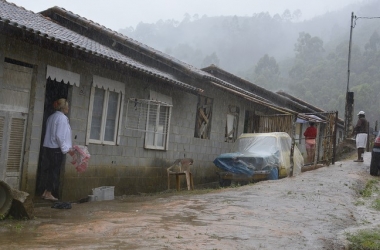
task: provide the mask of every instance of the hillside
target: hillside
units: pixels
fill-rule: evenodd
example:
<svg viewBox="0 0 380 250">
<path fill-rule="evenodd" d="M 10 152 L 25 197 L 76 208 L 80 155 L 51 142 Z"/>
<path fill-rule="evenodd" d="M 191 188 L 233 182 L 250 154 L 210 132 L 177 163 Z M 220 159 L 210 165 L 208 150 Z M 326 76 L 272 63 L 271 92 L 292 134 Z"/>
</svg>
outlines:
<svg viewBox="0 0 380 250">
<path fill-rule="evenodd" d="M 380 31 L 380 19 L 366 17 L 376 17 L 380 11 L 380 1 L 367 0 L 347 7 L 338 11 L 330 12 L 307 21 L 297 22 L 300 13 L 295 12 L 286 12 L 272 16 L 267 13 L 258 13 L 248 17 L 231 16 L 209 17 L 186 16 L 180 23 L 173 20 L 162 20 L 154 24 L 140 23 L 135 29 L 131 28 L 120 30 L 121 33 L 188 63 L 200 68 L 213 64 L 263 87 L 275 91 L 281 89 L 326 110 L 338 110 L 341 117 L 344 113 L 345 94 L 347 86 L 348 54 L 351 12 L 356 15 L 355 26 L 353 30 L 351 64 L 350 90 L 355 92 L 355 113 L 359 110 L 365 110 L 372 125 L 380 116 L 378 96 L 380 85 L 378 74 L 380 68 L 379 53 L 380 40 L 378 35 Z"/>
</svg>

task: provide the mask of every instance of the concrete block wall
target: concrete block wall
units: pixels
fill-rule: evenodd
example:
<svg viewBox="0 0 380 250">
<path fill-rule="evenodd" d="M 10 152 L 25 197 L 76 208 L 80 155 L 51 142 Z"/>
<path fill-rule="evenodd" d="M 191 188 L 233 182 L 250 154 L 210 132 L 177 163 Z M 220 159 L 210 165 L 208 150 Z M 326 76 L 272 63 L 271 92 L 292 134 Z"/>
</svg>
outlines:
<svg viewBox="0 0 380 250">
<path fill-rule="evenodd" d="M 26 152 L 28 152 L 27 159 L 24 159 L 24 163 L 23 167 L 24 169 L 23 173 L 27 173 L 25 177 L 27 181 L 21 184 L 25 187 L 27 193 L 35 194 L 34 193 L 37 183 L 37 174 L 41 141 L 41 133 L 43 118 L 42 120 L 43 115 L 44 105 L 43 99 L 38 95 L 34 104 L 32 111 L 28 118 L 33 120 L 27 124 L 31 124 L 30 137 L 31 138 L 26 138 L 27 142 L 29 139 L 30 147 L 25 149 Z M 42 77 L 39 73 L 36 81 L 41 80 Z"/>
<path fill-rule="evenodd" d="M 40 54 L 37 52 L 38 48 L 30 44 L 23 43 L 8 37 L 1 36 L 0 39 L 2 57 L 1 61 L 4 62 L 5 57 L 30 64 L 35 66 L 32 79 L 31 86 L 29 109 L 27 122 L 26 137 L 23 155 L 24 155 L 22 167 L 23 168 L 22 172 L 20 188 L 24 191 L 33 194 L 35 189 L 37 176 L 36 176 L 38 164 L 42 122 L 44 102 L 44 88 L 45 74 L 44 70 L 38 70 L 44 68 L 45 64 L 39 61 Z M 3 62 L 1 64 L 1 68 L 3 68 Z M 34 54 L 29 52 L 34 51 Z"/>
<path fill-rule="evenodd" d="M 224 142 L 226 119 L 229 105 L 238 106 L 240 110 L 238 134 L 243 133 L 245 109 L 254 109 L 255 105 L 248 101 L 217 88 L 202 84 L 201 88 L 205 89 L 204 95 L 214 99 L 211 125 L 211 136 L 209 140 L 194 137 L 195 124 L 197 112 L 198 95 L 185 92 L 167 84 L 152 82 L 134 78 L 125 73 L 111 71 L 58 54 L 35 47 L 26 46 L 28 50 L 22 49 L 23 43 L 11 42 L 17 45 L 14 50 L 9 50 L 7 56 L 29 63 L 36 66 L 36 77 L 32 89 L 28 131 L 30 137 L 27 140 L 26 157 L 24 167 L 24 190 L 34 195 L 36 186 L 38 162 L 43 118 L 46 78 L 46 66 L 50 65 L 81 74 L 80 86 L 71 86 L 69 95 L 70 107 L 69 117 L 72 129 L 73 143 L 79 145 L 85 145 L 91 89 L 93 75 L 97 75 L 124 83 L 125 91 L 120 143 L 119 145 L 105 145 L 89 144 L 88 148 L 91 155 L 88 169 L 83 173 L 77 173 L 74 167 L 70 163 L 70 156 L 66 156 L 66 162 L 62 174 L 62 198 L 66 200 L 76 200 L 91 194 L 92 189 L 101 186 L 115 186 L 115 195 L 132 194 L 161 191 L 167 189 L 167 175 L 166 170 L 176 159 L 186 157 L 194 159 L 194 165 L 192 169 L 195 185 L 216 181 L 217 177 L 216 173 L 217 169 L 212 162 L 216 156 L 230 150 L 232 144 Z M 127 100 L 132 97 L 144 99 L 148 99 L 150 89 L 172 97 L 173 104 L 169 135 L 169 147 L 166 151 L 144 149 L 144 143 L 145 133 L 141 131 L 132 131 L 125 128 L 125 118 L 127 111 Z"/>
<path fill-rule="evenodd" d="M 214 94 L 209 97 L 214 98 L 211 139 L 207 140 L 194 137 L 195 124 L 197 108 L 198 96 L 178 90 L 167 88 L 163 90 L 152 85 L 140 82 L 140 80 L 130 78 L 125 84 L 130 88 L 126 92 L 125 100 L 132 97 L 141 98 L 147 98 L 150 89 L 172 97 L 173 104 L 170 128 L 169 147 L 166 151 L 144 149 L 145 132 L 133 131 L 123 128 L 120 146 L 116 146 L 88 144 L 91 155 L 90 166 L 84 174 L 77 174 L 73 168 L 66 169 L 65 182 L 70 183 L 70 187 L 64 187 L 66 198 L 78 198 L 90 194 L 92 188 L 103 186 L 115 186 L 115 195 L 144 193 L 161 191 L 167 189 L 167 177 L 166 170 L 176 159 L 186 157 L 195 159 L 192 169 L 195 185 L 217 181 L 216 168 L 213 163 L 216 156 L 229 150 L 232 144 L 224 142 L 224 134 L 228 105 L 235 105 L 240 107 L 240 116 L 244 121 L 244 112 L 245 108 L 242 104 L 249 106 L 250 104 L 224 92 L 212 90 L 209 92 Z M 239 122 L 239 131 L 243 131 L 244 122 Z M 137 86 L 141 86 L 145 91 L 141 89 L 130 87 L 133 83 Z M 80 185 L 85 178 L 87 185 Z M 126 107 L 124 107 L 124 117 L 126 114 Z"/>
</svg>

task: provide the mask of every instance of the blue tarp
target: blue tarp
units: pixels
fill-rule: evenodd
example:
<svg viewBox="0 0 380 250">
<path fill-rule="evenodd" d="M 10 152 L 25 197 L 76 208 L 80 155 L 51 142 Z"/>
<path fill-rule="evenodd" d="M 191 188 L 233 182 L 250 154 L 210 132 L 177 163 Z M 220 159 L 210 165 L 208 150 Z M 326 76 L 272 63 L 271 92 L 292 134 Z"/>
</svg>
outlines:
<svg viewBox="0 0 380 250">
<path fill-rule="evenodd" d="M 268 174 L 268 179 L 278 179 L 280 168 L 281 170 L 281 177 L 285 177 L 290 171 L 290 157 L 291 139 L 289 135 L 283 132 L 275 132 L 273 133 L 242 134 L 235 143 L 230 153 L 225 153 L 218 156 L 213 162 L 217 167 L 223 171 L 235 174 L 244 175 L 251 177 L 255 174 Z M 303 158 L 296 146 L 294 148 L 294 166 L 293 175 L 296 175 L 300 173 L 301 166 L 303 165 Z"/>
</svg>

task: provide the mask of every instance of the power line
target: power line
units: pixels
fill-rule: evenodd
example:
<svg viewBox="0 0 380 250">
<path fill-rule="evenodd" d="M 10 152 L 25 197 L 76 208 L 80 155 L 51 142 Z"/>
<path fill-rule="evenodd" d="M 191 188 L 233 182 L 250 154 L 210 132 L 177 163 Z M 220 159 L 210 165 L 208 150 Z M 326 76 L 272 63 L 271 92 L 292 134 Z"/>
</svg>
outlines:
<svg viewBox="0 0 380 250">
<path fill-rule="evenodd" d="M 351 19 L 350 38 L 349 43 L 348 60 L 347 81 L 346 97 L 345 112 L 345 138 L 349 137 L 348 136 L 352 121 L 353 103 L 353 92 L 349 92 L 350 72 L 351 49 L 352 39 L 352 33 L 353 29 L 356 25 L 356 21 L 359 19 L 379 19 L 380 17 L 357 17 L 352 11 L 351 15 Z"/>
<path fill-rule="evenodd" d="M 356 17 L 356 19 L 361 19 L 359 18 L 366 19 L 373 19 L 380 18 L 380 17 Z"/>
<path fill-rule="evenodd" d="M 356 21 L 359 19 L 379 19 L 380 17 L 360 17 L 354 16 L 354 22 L 353 29 L 356 25 Z"/>
</svg>

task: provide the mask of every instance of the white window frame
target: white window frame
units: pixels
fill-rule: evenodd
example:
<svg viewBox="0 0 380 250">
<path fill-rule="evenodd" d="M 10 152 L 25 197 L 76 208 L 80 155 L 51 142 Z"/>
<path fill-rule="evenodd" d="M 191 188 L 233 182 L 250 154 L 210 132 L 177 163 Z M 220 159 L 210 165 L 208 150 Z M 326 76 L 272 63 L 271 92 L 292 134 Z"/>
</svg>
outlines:
<svg viewBox="0 0 380 250">
<path fill-rule="evenodd" d="M 150 99 L 144 99 L 130 98 L 127 105 L 126 124 L 126 130 L 136 130 L 144 133 L 144 149 L 167 150 L 169 145 L 169 135 L 171 118 L 172 108 L 172 101 L 171 97 L 158 93 L 154 91 L 150 91 Z M 161 109 L 162 107 L 166 109 L 165 116 L 164 118 L 161 117 L 162 115 Z M 162 145 L 159 145 L 159 137 L 163 135 L 163 141 Z M 153 143 L 149 139 L 153 134 Z M 162 127 L 162 132 L 157 129 L 158 127 Z M 160 121 L 165 123 L 160 125 Z M 151 124 L 154 124 L 153 129 L 152 128 Z M 154 119 L 153 123 L 149 123 L 153 120 Z"/>
<path fill-rule="evenodd" d="M 150 100 L 148 108 L 149 111 L 153 102 L 157 102 L 154 104 L 157 105 L 157 111 L 155 115 L 153 112 L 148 112 L 146 127 L 145 140 L 145 148 L 150 149 L 163 150 L 167 150 L 168 148 L 170 126 L 172 106 L 172 97 L 150 90 L 150 94 L 149 98 Z M 152 116 L 156 115 L 155 128 L 159 127 L 160 117 L 160 111 L 161 107 L 165 107 L 167 109 L 166 113 L 166 117 L 164 118 L 166 122 L 165 126 L 163 128 L 164 139 L 165 141 L 162 146 L 158 145 L 158 139 L 160 132 L 154 131 L 149 131 L 148 129 L 149 125 L 149 121 L 153 118 Z M 153 145 L 150 145 L 148 139 L 148 133 L 154 132 L 154 141 Z"/>
<path fill-rule="evenodd" d="M 166 104 L 158 103 L 148 102 L 148 107 L 146 127 L 145 138 L 145 148 L 150 149 L 162 150 L 166 150 L 168 148 L 169 134 L 170 123 L 171 115 L 171 107 Z M 162 132 L 157 130 L 157 129 L 160 125 L 159 124 L 161 117 L 161 107 L 163 107 L 166 109 L 165 116 L 163 119 L 166 121 L 164 125 L 163 130 Z M 153 132 L 149 126 L 151 119 L 155 119 L 154 123 L 156 128 Z M 165 141 L 161 144 L 163 145 L 158 145 L 159 139 L 158 141 L 159 137 L 163 134 L 164 135 L 164 139 Z M 150 110 L 153 105 L 157 106 L 157 108 L 156 112 Z M 153 135 L 153 142 L 154 143 L 150 144 L 150 140 L 147 139 L 151 136 L 152 133 Z"/>
<path fill-rule="evenodd" d="M 123 83 L 97 76 L 93 76 L 93 82 L 91 90 L 89 110 L 88 114 L 88 118 L 86 142 L 87 145 L 91 143 L 97 144 L 112 145 L 119 145 L 120 143 L 121 129 L 124 98 L 125 86 Z M 100 133 L 100 139 L 91 139 L 91 130 L 92 116 L 94 105 L 94 100 L 96 88 L 103 89 L 105 92 L 103 103 L 102 117 Z M 114 132 L 115 130 L 113 141 L 107 141 L 104 139 L 106 127 L 107 114 L 109 97 L 110 92 L 118 93 L 118 104 L 116 114 Z"/>
</svg>

